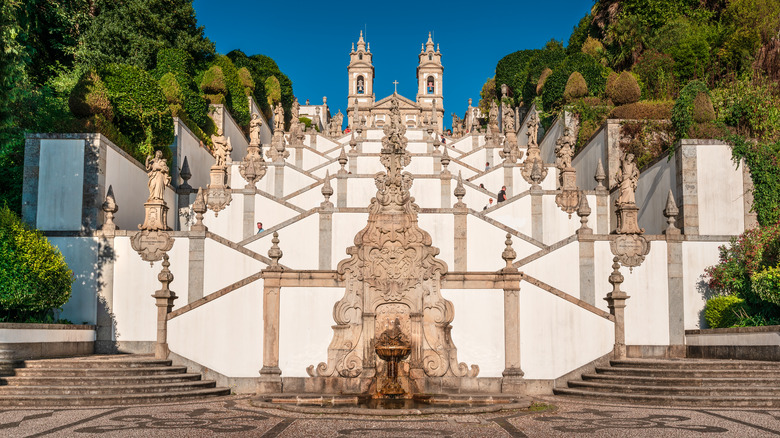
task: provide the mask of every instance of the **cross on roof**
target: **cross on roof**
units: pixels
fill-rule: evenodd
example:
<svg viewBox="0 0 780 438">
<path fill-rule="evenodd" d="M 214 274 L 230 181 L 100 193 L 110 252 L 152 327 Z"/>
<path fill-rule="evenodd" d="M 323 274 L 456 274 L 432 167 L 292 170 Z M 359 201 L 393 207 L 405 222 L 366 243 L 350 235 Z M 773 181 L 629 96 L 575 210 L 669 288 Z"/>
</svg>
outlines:
<svg viewBox="0 0 780 438">
<path fill-rule="evenodd" d="M 394 80 L 393 83 L 395 87 L 394 95 L 395 94 L 397 94 L 397 84 L 400 83 L 396 80 Z"/>
</svg>

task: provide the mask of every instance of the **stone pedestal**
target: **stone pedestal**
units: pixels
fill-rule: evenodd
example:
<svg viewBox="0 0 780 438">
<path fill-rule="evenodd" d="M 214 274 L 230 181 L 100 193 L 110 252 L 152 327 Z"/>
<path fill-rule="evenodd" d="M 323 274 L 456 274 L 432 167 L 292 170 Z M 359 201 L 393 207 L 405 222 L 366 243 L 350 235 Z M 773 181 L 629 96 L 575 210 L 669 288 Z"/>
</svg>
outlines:
<svg viewBox="0 0 780 438">
<path fill-rule="evenodd" d="M 615 232 L 618 234 L 640 234 L 644 232 L 644 229 L 639 228 L 638 223 L 638 208 L 635 203 L 626 203 L 624 204 L 618 204 L 616 212 L 617 227 Z"/>
<path fill-rule="evenodd" d="M 167 216 L 168 208 L 163 200 L 150 200 L 144 203 L 145 213 L 144 223 L 139 228 L 143 230 L 170 230 L 167 224 Z"/>
<path fill-rule="evenodd" d="M 232 200 L 232 196 L 230 188 L 227 184 L 227 177 L 226 168 L 222 166 L 216 165 L 210 168 L 210 184 L 208 185 L 207 202 L 206 201 L 208 208 L 215 212 L 215 216 L 217 216 L 219 212 L 229 205 Z"/>
<path fill-rule="evenodd" d="M 568 213 L 569 217 L 576 211 L 580 201 L 580 193 L 577 188 L 576 179 L 576 170 L 572 167 L 567 167 L 561 171 L 560 180 L 561 186 L 560 190 L 555 199 L 556 203 L 564 212 Z"/>
</svg>

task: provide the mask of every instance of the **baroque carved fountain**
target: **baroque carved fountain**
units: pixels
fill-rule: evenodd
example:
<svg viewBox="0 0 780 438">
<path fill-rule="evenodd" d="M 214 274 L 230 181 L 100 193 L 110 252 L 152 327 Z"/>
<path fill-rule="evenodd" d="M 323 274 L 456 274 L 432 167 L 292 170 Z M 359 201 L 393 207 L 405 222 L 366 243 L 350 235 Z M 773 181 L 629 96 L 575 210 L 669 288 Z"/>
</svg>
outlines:
<svg viewBox="0 0 780 438">
<path fill-rule="evenodd" d="M 447 264 L 435 257 L 440 250 L 433 246 L 431 236 L 418 226 L 418 208 L 410 194 L 413 176 L 403 170 L 411 161 L 397 99 L 391 100 L 391 121 L 385 126 L 380 160 L 387 170 L 374 175 L 377 192 L 370 202 L 368 224 L 354 237 L 354 245 L 347 249 L 348 258 L 340 262 L 337 269 L 346 281 L 345 295 L 334 306 L 334 335 L 328 350 L 328 361 L 306 368 L 311 377 L 333 378 L 354 382 L 341 387 L 359 388 L 376 396 L 409 397 L 425 390 L 425 378 L 444 377 L 476 377 L 480 369 L 476 365 L 468 366 L 457 361 L 457 350 L 450 336 L 454 314 L 453 304 L 441 296 L 441 277 L 447 273 Z"/>
</svg>

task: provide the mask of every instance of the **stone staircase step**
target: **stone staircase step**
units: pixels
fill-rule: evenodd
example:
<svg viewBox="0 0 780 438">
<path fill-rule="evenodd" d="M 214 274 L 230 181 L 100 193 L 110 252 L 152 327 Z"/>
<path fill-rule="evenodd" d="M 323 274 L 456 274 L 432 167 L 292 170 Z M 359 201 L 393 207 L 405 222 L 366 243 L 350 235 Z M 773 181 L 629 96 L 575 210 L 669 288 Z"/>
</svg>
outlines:
<svg viewBox="0 0 780 438">
<path fill-rule="evenodd" d="M 201 374 L 191 373 L 177 373 L 175 374 L 125 376 L 92 376 L 88 378 L 80 377 L 25 376 L 11 376 L 0 378 L 0 389 L 3 385 L 12 386 L 62 386 L 69 385 L 92 386 L 146 385 L 180 382 L 198 380 L 201 378 Z"/>
<path fill-rule="evenodd" d="M 25 368 L 77 368 L 81 369 L 86 368 L 144 368 L 170 366 L 173 362 L 169 360 L 141 359 L 103 360 L 77 359 L 53 359 L 51 360 L 25 360 L 20 363 L 20 367 Z"/>
<path fill-rule="evenodd" d="M 186 367 L 164 366 L 160 367 L 112 368 L 87 368 L 83 369 L 75 368 L 15 368 L 15 376 L 28 376 L 71 377 L 87 377 L 111 375 L 114 376 L 132 376 L 173 374 L 186 372 Z"/>
<path fill-rule="evenodd" d="M 780 370 L 775 371 L 765 370 L 713 369 L 700 368 L 682 369 L 639 368 L 617 367 L 596 367 L 596 372 L 600 374 L 610 375 L 631 376 L 670 377 L 697 378 L 720 377 L 731 377 L 756 378 L 761 377 L 780 378 Z"/>
<path fill-rule="evenodd" d="M 190 391 L 207 388 L 216 388 L 216 381 L 211 381 L 196 380 L 192 381 L 153 384 L 133 385 L 114 385 L 106 386 L 88 385 L 80 386 L 71 385 L 55 386 L 51 385 L 43 386 L 0 386 L 0 396 L 11 395 L 99 395 L 112 394 L 116 395 L 125 394 L 155 393 L 166 392 L 181 392 Z"/>
<path fill-rule="evenodd" d="M 766 361 L 734 360 L 678 359 L 627 359 L 623 360 L 614 360 L 610 361 L 610 365 L 615 368 L 635 368 L 684 369 L 724 369 L 747 370 L 759 370 L 780 371 L 780 363 L 776 362 Z"/>
<path fill-rule="evenodd" d="M 571 397 L 609 402 L 650 405 L 679 406 L 694 407 L 698 406 L 717 407 L 780 407 L 780 397 L 756 396 L 743 397 L 737 396 L 722 397 L 667 395 L 631 394 L 598 392 L 575 388 L 556 388 L 553 392 L 557 395 L 563 395 Z"/>
<path fill-rule="evenodd" d="M 777 379 L 769 378 L 722 378 L 718 377 L 706 378 L 661 377 L 625 376 L 620 375 L 598 374 L 582 374 L 582 380 L 587 381 L 597 381 L 607 383 L 622 383 L 633 385 L 656 386 L 691 386 L 698 387 L 702 386 L 725 387 L 757 387 L 777 385 L 779 384 Z"/>
<path fill-rule="evenodd" d="M 663 395 L 669 395 L 714 396 L 727 398 L 734 396 L 746 397 L 749 396 L 757 396 L 780 397 L 780 386 L 759 387 L 722 386 L 718 387 L 704 386 L 683 386 L 633 385 L 621 382 L 613 383 L 608 383 L 589 381 L 568 381 L 569 388 L 580 388 L 589 391 L 593 391 L 609 393 Z"/>
<path fill-rule="evenodd" d="M 227 395 L 231 394 L 229 388 L 207 388 L 190 391 L 155 393 L 125 394 L 95 395 L 0 395 L 0 406 L 94 406 L 142 404 L 164 402 L 172 402 Z"/>
</svg>

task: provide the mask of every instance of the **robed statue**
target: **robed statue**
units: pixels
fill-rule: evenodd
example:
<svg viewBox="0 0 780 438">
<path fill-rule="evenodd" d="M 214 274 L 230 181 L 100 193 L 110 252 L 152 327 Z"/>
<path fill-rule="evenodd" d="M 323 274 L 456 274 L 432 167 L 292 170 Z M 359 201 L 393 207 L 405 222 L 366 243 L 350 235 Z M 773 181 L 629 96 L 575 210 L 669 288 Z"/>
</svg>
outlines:
<svg viewBox="0 0 780 438">
<path fill-rule="evenodd" d="M 162 151 L 158 150 L 155 153 L 154 158 L 150 155 L 146 157 L 145 165 L 148 175 L 148 186 L 150 194 L 147 202 L 157 200 L 164 201 L 164 192 L 165 186 L 169 185 L 171 181 L 170 171 L 166 160 L 163 156 Z"/>
</svg>

